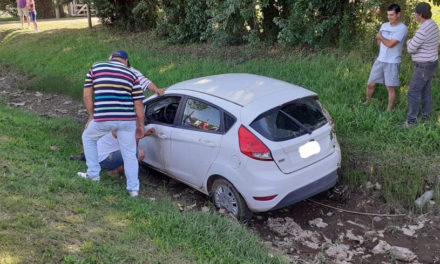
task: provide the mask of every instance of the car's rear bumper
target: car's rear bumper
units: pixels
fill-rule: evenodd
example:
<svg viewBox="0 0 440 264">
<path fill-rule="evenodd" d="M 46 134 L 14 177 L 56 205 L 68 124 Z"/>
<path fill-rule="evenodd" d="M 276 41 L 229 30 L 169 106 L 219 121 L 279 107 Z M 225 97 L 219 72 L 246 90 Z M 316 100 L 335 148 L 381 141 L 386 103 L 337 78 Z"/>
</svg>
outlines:
<svg viewBox="0 0 440 264">
<path fill-rule="evenodd" d="M 251 211 L 256 212 L 263 212 L 281 208 L 298 202 L 333 187 L 336 183 L 338 178 L 337 171 L 340 161 L 340 153 L 337 148 L 332 154 L 313 164 L 297 171 L 287 174 L 282 173 L 277 167 L 275 163 L 257 161 L 249 159 L 236 185 L 237 188 L 242 195 Z M 256 197 L 267 197 L 277 195 L 273 199 L 265 201 L 258 200 Z"/>
<path fill-rule="evenodd" d="M 331 188 L 337 183 L 338 177 L 336 170 L 327 175 L 303 187 L 291 192 L 287 195 L 274 207 L 270 210 L 273 210 L 285 207 L 301 201 L 321 192 L 325 191 Z"/>
</svg>

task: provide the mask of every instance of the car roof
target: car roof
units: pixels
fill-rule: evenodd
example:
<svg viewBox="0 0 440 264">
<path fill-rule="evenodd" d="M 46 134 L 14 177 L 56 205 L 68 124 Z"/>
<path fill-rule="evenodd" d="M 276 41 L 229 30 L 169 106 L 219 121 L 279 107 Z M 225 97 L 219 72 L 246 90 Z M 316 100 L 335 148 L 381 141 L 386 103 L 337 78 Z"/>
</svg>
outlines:
<svg viewBox="0 0 440 264">
<path fill-rule="evenodd" d="M 168 93 L 179 90 L 183 91 L 185 90 L 203 93 L 223 99 L 242 106 L 253 105 L 257 104 L 261 101 L 267 103 L 267 99 L 275 100 L 275 105 L 279 99 L 279 103 L 284 103 L 286 99 L 293 100 L 303 97 L 317 95 L 314 93 L 299 86 L 275 79 L 258 75 L 243 73 L 231 73 L 208 76 L 184 81 L 173 85 L 167 88 Z M 287 97 L 280 95 L 288 95 L 288 99 Z"/>
</svg>

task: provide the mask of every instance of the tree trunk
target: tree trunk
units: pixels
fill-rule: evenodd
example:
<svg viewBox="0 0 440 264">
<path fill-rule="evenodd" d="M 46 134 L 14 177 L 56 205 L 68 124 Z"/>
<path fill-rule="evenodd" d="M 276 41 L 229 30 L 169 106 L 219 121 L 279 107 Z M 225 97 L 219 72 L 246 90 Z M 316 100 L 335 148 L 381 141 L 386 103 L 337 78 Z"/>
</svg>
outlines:
<svg viewBox="0 0 440 264">
<path fill-rule="evenodd" d="M 57 19 L 61 18 L 60 17 L 60 10 L 59 10 L 60 8 L 57 0 L 55 2 L 54 0 L 55 14 Z"/>
<path fill-rule="evenodd" d="M 89 3 L 85 4 L 87 5 L 87 14 L 88 22 L 88 26 L 91 30 L 92 26 L 91 13 L 90 5 Z"/>
</svg>

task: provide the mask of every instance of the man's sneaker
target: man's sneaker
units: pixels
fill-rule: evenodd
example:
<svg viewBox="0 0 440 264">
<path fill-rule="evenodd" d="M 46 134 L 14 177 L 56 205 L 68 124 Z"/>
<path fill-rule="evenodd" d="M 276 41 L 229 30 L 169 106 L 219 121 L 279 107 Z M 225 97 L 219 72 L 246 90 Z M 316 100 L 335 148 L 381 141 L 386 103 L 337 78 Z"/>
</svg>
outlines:
<svg viewBox="0 0 440 264">
<path fill-rule="evenodd" d="M 97 177 L 92 178 L 87 175 L 87 173 L 79 172 L 78 171 L 77 175 L 83 178 L 88 179 L 92 181 L 95 181 L 96 182 L 100 180 L 99 176 Z"/>
<path fill-rule="evenodd" d="M 132 197 L 137 197 L 139 194 L 139 192 L 137 191 L 128 191 L 129 196 Z"/>
<path fill-rule="evenodd" d="M 36 30 L 35 28 L 34 33 L 38 33 L 39 32 L 37 28 Z"/>
<path fill-rule="evenodd" d="M 414 121 L 406 121 L 399 127 L 404 128 L 412 128 L 417 126 L 417 123 Z"/>
<path fill-rule="evenodd" d="M 429 121 L 431 118 L 432 117 L 428 114 L 424 115 L 423 116 L 422 114 L 421 119 L 422 122 Z"/>
<path fill-rule="evenodd" d="M 70 160 L 77 160 L 84 161 L 86 160 L 85 157 L 84 153 L 79 154 L 81 155 L 72 155 L 70 156 Z"/>
</svg>

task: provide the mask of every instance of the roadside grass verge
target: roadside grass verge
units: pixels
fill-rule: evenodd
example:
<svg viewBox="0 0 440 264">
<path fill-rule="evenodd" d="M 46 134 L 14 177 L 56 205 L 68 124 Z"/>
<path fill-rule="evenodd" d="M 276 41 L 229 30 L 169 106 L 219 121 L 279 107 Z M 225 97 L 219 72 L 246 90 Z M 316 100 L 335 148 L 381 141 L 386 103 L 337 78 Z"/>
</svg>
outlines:
<svg viewBox="0 0 440 264">
<path fill-rule="evenodd" d="M 92 30 L 84 29 L 86 25 L 78 20 L 66 29 L 55 22 L 41 23 L 42 32 L 36 34 L 12 29 L 13 25 L 7 25 L 0 30 L 4 37 L 0 45 L 0 65 L 22 73 L 30 78 L 30 83 L 25 88 L 68 94 L 80 100 L 85 74 L 93 62 L 107 59 L 110 53 L 116 49 L 126 49 L 130 56 L 130 63 L 161 87 L 166 87 L 176 82 L 208 75 L 232 72 L 243 72 L 263 75 L 294 83 L 316 92 L 335 120 L 336 130 L 343 154 L 342 180 L 356 187 L 369 181 L 382 184 L 381 197 L 392 206 L 412 208 L 414 200 L 426 189 L 439 189 L 440 107 L 439 77 L 434 77 L 432 85 L 435 105 L 432 120 L 412 129 L 402 129 L 398 126 L 404 122 L 407 109 L 407 92 L 412 70 L 410 57 L 404 53 L 401 71 L 401 85 L 398 89 L 395 108 L 391 113 L 384 112 L 387 102 L 387 94 L 384 86 L 378 85 L 372 103 L 366 108 L 359 103 L 364 100 L 366 83 L 372 63 L 377 55 L 366 51 L 358 50 L 350 52 L 327 50 L 312 52 L 298 49 L 265 47 L 254 48 L 242 47 L 215 47 L 204 44 L 170 45 L 146 33 L 137 33 L 113 32 L 98 26 Z"/>
<path fill-rule="evenodd" d="M 76 172 L 85 169 L 84 164 L 67 160 L 69 155 L 81 151 L 80 140 L 81 127 L 71 120 L 43 118 L 6 107 L 0 103 L 0 263 L 212 263 L 283 263 L 279 256 L 271 257 L 267 249 L 258 241 L 258 237 L 233 220 L 216 214 L 190 211 L 181 212 L 165 194 L 154 201 L 147 199 L 149 188 L 144 188 L 139 198 L 131 199 L 125 191 L 125 181 L 104 176 L 99 183 L 90 182 L 76 176 Z"/>
</svg>

